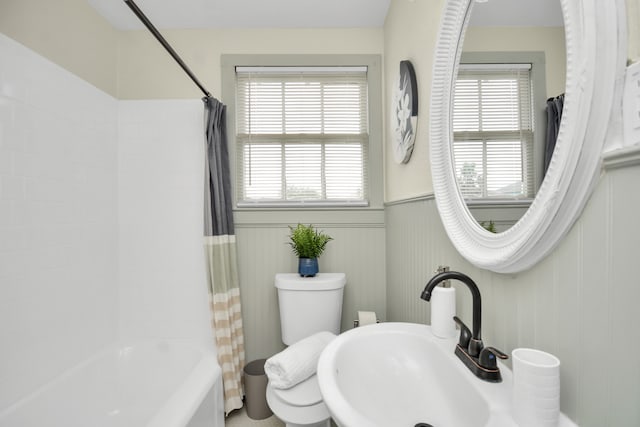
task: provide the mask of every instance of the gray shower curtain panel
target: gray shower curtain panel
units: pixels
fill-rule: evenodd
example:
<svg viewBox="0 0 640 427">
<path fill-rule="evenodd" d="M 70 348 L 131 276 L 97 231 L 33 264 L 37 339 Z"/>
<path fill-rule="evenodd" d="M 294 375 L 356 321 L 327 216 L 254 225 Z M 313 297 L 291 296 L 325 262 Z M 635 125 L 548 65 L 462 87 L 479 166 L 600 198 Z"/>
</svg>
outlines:
<svg viewBox="0 0 640 427">
<path fill-rule="evenodd" d="M 225 106 L 215 98 L 205 97 L 206 142 L 205 193 L 204 214 L 205 230 L 204 234 L 207 263 L 210 301 L 219 363 L 222 369 L 225 407 L 225 414 L 242 407 L 243 394 L 242 371 L 245 363 L 244 344 L 237 262 L 237 255 L 232 208 L 231 183 L 226 128 Z"/>
<path fill-rule="evenodd" d="M 562 115 L 564 100 L 564 93 L 554 98 L 549 98 L 547 101 L 546 111 L 547 115 L 547 127 L 543 171 L 545 175 L 549 166 L 555 147 L 559 131 Z"/>
</svg>

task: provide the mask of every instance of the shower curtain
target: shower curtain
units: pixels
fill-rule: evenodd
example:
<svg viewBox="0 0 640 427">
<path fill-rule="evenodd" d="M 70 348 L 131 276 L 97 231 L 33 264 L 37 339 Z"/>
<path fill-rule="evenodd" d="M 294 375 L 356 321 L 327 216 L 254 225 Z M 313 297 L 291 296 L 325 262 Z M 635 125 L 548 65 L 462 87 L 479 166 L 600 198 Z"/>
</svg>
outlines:
<svg viewBox="0 0 640 427">
<path fill-rule="evenodd" d="M 545 175 L 551 160 L 556 143 L 560 125 L 562 115 L 564 100 L 564 93 L 554 98 L 549 98 L 547 101 L 546 111 L 547 115 L 547 125 L 546 140 L 544 156 L 543 176 Z"/>
<path fill-rule="evenodd" d="M 244 344 L 234 228 L 232 209 L 229 160 L 226 133 L 225 106 L 215 98 L 205 97 L 206 148 L 205 189 L 205 246 L 207 262 L 210 301 L 217 348 L 218 359 L 223 372 L 223 381 L 225 414 L 242 407 L 243 388 L 242 379 L 242 372 L 245 363 Z"/>
</svg>

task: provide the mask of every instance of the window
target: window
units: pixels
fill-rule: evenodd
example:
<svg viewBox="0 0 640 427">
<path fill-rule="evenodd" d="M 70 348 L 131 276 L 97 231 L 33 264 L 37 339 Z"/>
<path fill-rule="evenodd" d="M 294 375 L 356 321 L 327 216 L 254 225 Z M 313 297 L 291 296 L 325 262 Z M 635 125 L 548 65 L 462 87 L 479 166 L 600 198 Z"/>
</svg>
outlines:
<svg viewBox="0 0 640 427">
<path fill-rule="evenodd" d="M 348 204 L 360 206 L 367 205 L 367 168 L 369 143 L 367 67 L 239 67 L 235 68 L 236 80 L 236 152 L 237 198 L 239 206 Z"/>
<path fill-rule="evenodd" d="M 454 145 L 453 151 L 456 174 L 464 199 L 485 199 L 489 198 L 510 199 L 532 198 L 534 194 L 534 149 L 531 64 L 461 64 L 455 87 L 453 119 Z"/>
</svg>

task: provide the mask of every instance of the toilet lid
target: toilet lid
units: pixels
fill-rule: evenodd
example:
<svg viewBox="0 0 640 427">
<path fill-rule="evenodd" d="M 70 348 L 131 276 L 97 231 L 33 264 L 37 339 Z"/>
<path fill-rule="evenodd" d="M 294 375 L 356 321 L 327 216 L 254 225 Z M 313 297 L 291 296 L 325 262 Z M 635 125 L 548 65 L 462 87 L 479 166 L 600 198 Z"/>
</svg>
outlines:
<svg viewBox="0 0 640 427">
<path fill-rule="evenodd" d="M 322 401 L 322 398 L 317 379 L 317 377 L 314 373 L 314 375 L 293 387 L 286 389 L 282 389 L 272 388 L 276 395 L 285 402 L 293 406 L 310 406 L 318 403 Z"/>
</svg>

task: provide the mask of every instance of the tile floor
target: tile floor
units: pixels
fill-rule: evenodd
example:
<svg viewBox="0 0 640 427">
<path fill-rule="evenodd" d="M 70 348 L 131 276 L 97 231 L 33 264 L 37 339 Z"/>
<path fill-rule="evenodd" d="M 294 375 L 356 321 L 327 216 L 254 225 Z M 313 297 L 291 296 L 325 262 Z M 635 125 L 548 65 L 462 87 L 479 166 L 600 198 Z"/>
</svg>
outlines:
<svg viewBox="0 0 640 427">
<path fill-rule="evenodd" d="M 275 415 L 262 420 L 253 420 L 247 415 L 244 407 L 240 409 L 232 412 L 225 420 L 225 427 L 285 427 L 285 424 L 278 419 Z M 331 422 L 332 427 L 336 427 L 335 423 Z"/>
<path fill-rule="evenodd" d="M 226 418 L 225 423 L 225 427 L 285 427 L 285 424 L 279 420 L 276 416 L 272 416 L 268 418 L 261 420 L 253 420 L 247 415 L 244 407 L 240 409 L 235 411 L 234 411 Z"/>
</svg>

